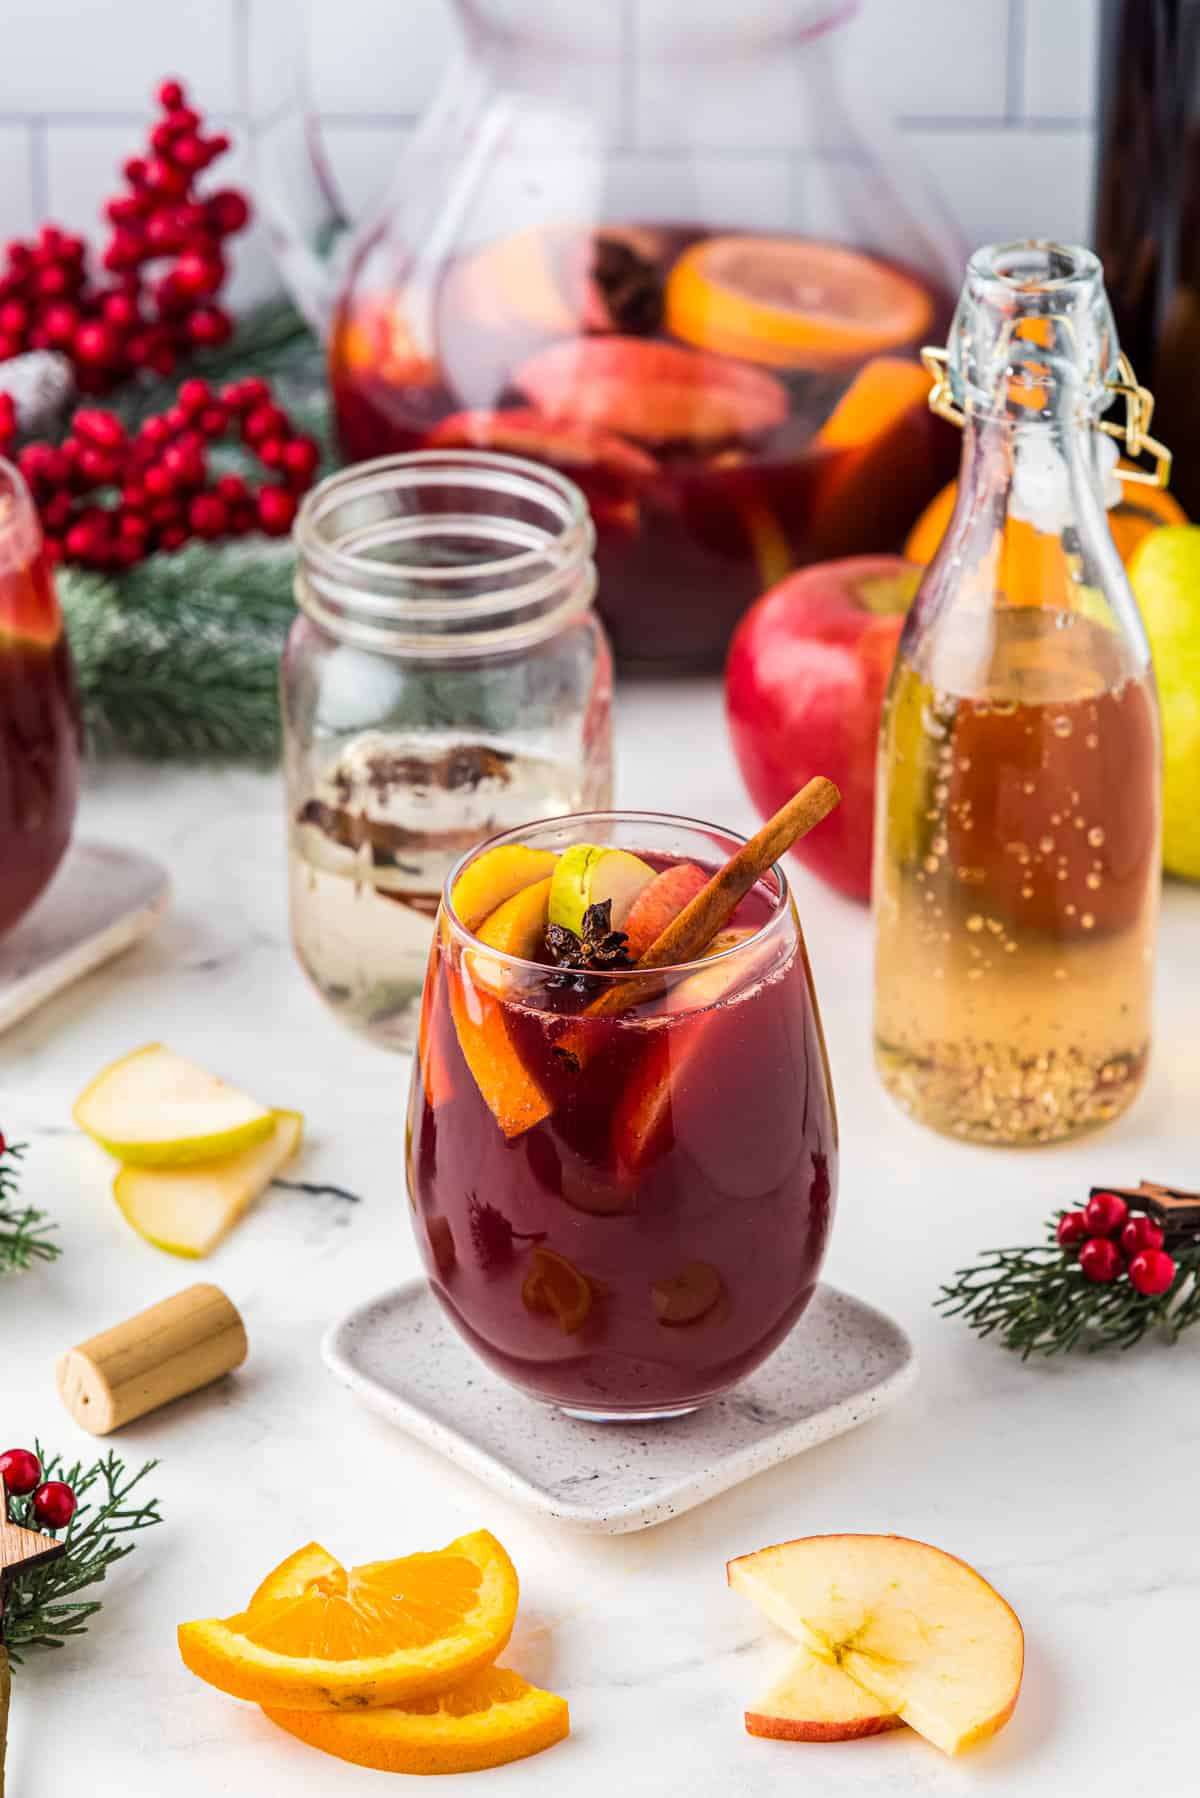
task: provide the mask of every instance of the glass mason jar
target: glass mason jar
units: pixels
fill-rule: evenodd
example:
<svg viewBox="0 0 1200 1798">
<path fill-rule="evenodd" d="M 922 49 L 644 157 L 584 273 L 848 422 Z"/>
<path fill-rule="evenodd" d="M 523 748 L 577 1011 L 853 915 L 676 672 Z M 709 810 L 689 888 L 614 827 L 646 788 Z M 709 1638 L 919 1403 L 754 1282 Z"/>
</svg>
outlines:
<svg viewBox="0 0 1200 1798">
<path fill-rule="evenodd" d="M 429 452 L 379 459 L 332 476 L 307 495 L 295 525 L 297 618 L 288 637 L 282 671 L 292 936 L 303 971 L 337 1016 L 384 1048 L 409 1049 L 443 878 L 463 850 L 518 818 L 544 818 L 609 801 L 611 794 L 611 655 L 594 609 L 593 531 L 581 492 L 556 471 L 497 454 Z"/>
<path fill-rule="evenodd" d="M 935 402 L 961 418 L 964 440 L 956 509 L 907 617 L 884 710 L 879 763 L 874 880 L 876 915 L 876 1060 L 886 1086 L 920 1122 L 979 1143 L 1052 1142 L 1117 1116 L 1139 1091 L 1147 1066 L 1160 864 L 1160 729 L 1155 684 L 1146 638 L 1105 511 L 1118 487 L 1116 434 L 1130 454 L 1153 449 L 1164 479 L 1170 458 L 1145 435 L 1150 400 L 1120 353 L 1097 258 L 1084 248 L 1034 242 L 988 247 L 971 258 Z M 1118 393 L 1129 408 L 1124 426 L 1100 423 Z"/>
<path fill-rule="evenodd" d="M 48 885 L 68 846 L 76 810 L 82 742 L 82 727 L 73 665 L 38 517 L 20 472 L 0 457 L 0 935 L 18 922 Z"/>
<path fill-rule="evenodd" d="M 744 841 L 711 825 L 654 813 L 606 813 L 522 826 L 463 858 L 447 878 L 429 970 L 409 1108 L 408 1186 L 416 1234 L 434 1291 L 457 1329 L 488 1365 L 530 1396 L 594 1420 L 661 1418 L 692 1410 L 752 1373 L 783 1340 L 812 1298 L 832 1227 L 837 1181 L 837 1128 L 827 1060 L 805 946 L 782 868 L 764 874 L 705 959 L 656 971 L 652 988 L 638 968 L 569 973 L 538 955 L 543 946 L 552 860 L 576 844 L 605 845 L 634 853 L 658 873 L 681 861 L 712 872 Z M 478 916 L 489 854 L 501 857 L 497 893 L 511 893 L 511 855 L 520 844 L 535 882 L 519 895 L 541 906 L 513 954 L 496 944 L 515 935 Z M 455 906 L 470 886 L 474 931 Z"/>
<path fill-rule="evenodd" d="M 898 548 L 914 518 L 954 470 L 953 434 L 927 411 L 917 346 L 946 327 L 962 249 L 876 100 L 854 93 L 845 42 L 855 0 L 639 0 L 633 29 L 626 6 L 553 5 L 550 0 L 456 0 L 462 48 L 405 151 L 386 198 L 327 264 L 314 253 L 344 222 L 306 101 L 286 102 L 281 30 L 270 31 L 259 0 L 251 80 L 262 206 L 272 222 L 283 274 L 328 335 L 330 376 L 342 448 L 349 459 L 423 447 L 475 446 L 537 457 L 563 469 L 582 485 L 596 518 L 601 610 L 620 659 L 656 667 L 717 665 L 739 614 L 767 586 L 806 561 Z M 363 61 L 410 54 L 398 24 L 394 46 L 363 42 Z"/>
</svg>

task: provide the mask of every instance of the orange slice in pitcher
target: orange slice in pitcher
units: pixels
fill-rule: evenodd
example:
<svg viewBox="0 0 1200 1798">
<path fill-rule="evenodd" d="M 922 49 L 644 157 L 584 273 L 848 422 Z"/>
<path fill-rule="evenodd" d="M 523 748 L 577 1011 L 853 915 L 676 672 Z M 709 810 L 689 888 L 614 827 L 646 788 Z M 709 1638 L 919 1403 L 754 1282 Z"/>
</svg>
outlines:
<svg viewBox="0 0 1200 1798">
<path fill-rule="evenodd" d="M 247 1610 L 223 1620 L 214 1618 L 181 1624 L 177 1638 L 184 1663 L 201 1678 L 235 1697 L 288 1710 L 354 1710 L 403 1703 L 422 1694 L 437 1693 L 491 1664 L 510 1638 L 518 1601 L 518 1579 L 506 1551 L 488 1531 L 457 1538 L 442 1550 L 346 1569 L 316 1543 L 296 1552 L 261 1583 Z"/>
<path fill-rule="evenodd" d="M 778 368 L 814 369 L 876 355 L 915 341 L 932 321 L 933 305 L 929 293 L 917 280 L 870 256 L 840 246 L 790 238 L 748 234 L 709 238 L 686 251 L 673 266 L 666 288 L 666 327 L 673 335 L 703 349 Z"/>
</svg>

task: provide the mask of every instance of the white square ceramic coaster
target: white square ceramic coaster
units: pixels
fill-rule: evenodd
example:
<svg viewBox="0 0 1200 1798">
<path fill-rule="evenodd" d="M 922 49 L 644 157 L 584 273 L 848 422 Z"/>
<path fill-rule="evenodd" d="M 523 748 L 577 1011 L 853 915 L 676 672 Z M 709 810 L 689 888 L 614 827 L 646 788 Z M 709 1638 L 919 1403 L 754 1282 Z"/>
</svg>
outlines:
<svg viewBox="0 0 1200 1798">
<path fill-rule="evenodd" d="M 457 1335 L 424 1281 L 415 1281 L 353 1311 L 329 1331 L 322 1346 L 326 1364 L 366 1403 L 494 1488 L 544 1514 L 593 1532 L 618 1533 L 645 1528 L 680 1514 L 769 1467 L 862 1423 L 910 1389 L 916 1374 L 915 1352 L 905 1333 L 883 1313 L 836 1289 L 822 1285 L 796 1328 L 764 1366 L 725 1397 L 685 1417 L 651 1424 L 589 1424 L 525 1398 L 488 1370 Z"/>
<path fill-rule="evenodd" d="M 0 940 L 0 1030 L 5 1029 L 106 960 L 125 950 L 155 927 L 167 905 L 170 884 L 162 865 L 140 852 L 109 843 L 77 841 L 72 844 L 49 887 L 22 920 Z"/>
</svg>

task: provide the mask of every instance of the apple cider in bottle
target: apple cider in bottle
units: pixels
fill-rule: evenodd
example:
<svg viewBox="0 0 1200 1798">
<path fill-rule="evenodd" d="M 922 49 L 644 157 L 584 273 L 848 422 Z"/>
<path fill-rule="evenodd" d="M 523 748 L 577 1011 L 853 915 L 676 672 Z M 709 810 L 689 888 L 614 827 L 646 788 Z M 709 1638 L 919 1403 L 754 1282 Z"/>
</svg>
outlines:
<svg viewBox="0 0 1200 1798">
<path fill-rule="evenodd" d="M 904 626 L 881 728 L 873 883 L 876 913 L 875 1054 L 884 1085 L 915 1118 L 935 1129 L 981 1143 L 1022 1144 L 1055 1141 L 1118 1116 L 1138 1093 L 1147 1066 L 1160 853 L 1160 734 L 1148 643 L 1105 519 L 1111 484 L 1142 472 L 1117 461 L 1116 434 L 1130 457 L 1147 448 L 1158 453 L 1156 479 L 1165 479 L 1170 457 L 1146 435 L 1151 401 L 1120 354 L 1097 260 L 1089 251 L 1041 242 L 986 248 L 972 258 L 930 404 L 963 423 L 964 447 L 955 511 Z M 1128 410 L 1121 427 L 1102 425 L 1101 416 L 1118 395 Z"/>
</svg>

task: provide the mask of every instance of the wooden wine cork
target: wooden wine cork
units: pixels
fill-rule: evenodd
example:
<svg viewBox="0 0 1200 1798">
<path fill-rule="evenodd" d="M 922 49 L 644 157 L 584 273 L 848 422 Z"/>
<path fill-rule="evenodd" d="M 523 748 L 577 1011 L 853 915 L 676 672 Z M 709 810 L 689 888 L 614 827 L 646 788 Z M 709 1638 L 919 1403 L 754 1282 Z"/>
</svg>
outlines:
<svg viewBox="0 0 1200 1798">
<path fill-rule="evenodd" d="M 57 1364 L 57 1384 L 62 1400 L 78 1424 L 98 1437 L 200 1388 L 241 1365 L 249 1349 L 242 1319 L 229 1298 L 214 1284 L 198 1283 L 63 1353 Z"/>
</svg>

